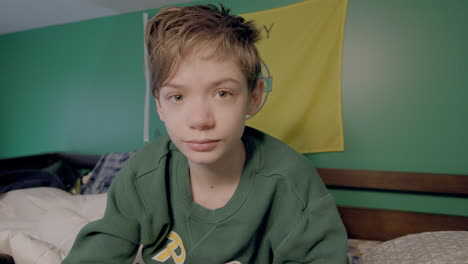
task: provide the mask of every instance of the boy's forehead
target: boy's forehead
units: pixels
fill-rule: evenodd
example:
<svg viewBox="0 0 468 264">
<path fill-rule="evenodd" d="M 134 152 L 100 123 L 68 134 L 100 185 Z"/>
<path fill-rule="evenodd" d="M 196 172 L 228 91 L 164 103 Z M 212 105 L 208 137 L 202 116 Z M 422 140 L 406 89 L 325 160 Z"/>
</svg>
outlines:
<svg viewBox="0 0 468 264">
<path fill-rule="evenodd" d="M 193 47 L 189 47 L 184 50 L 181 55 L 181 59 L 192 60 L 199 58 L 205 60 L 215 60 L 219 61 L 228 60 L 232 60 L 237 63 L 237 60 L 233 52 L 221 47 L 220 43 L 216 41 L 209 42 L 203 42 Z"/>
<path fill-rule="evenodd" d="M 231 70 L 227 72 L 223 71 L 221 67 L 217 68 L 219 75 L 214 75 L 212 79 L 213 83 L 230 82 L 235 83 L 239 83 L 246 79 L 243 72 L 238 59 L 231 54 L 215 47 L 211 46 L 207 46 L 203 47 L 196 47 L 186 51 L 177 57 L 170 73 L 164 85 L 177 83 L 181 76 L 181 71 L 185 68 L 184 74 L 191 74 L 192 68 L 187 68 L 184 66 L 190 65 L 198 61 L 205 62 L 213 62 L 225 65 L 230 65 Z"/>
</svg>

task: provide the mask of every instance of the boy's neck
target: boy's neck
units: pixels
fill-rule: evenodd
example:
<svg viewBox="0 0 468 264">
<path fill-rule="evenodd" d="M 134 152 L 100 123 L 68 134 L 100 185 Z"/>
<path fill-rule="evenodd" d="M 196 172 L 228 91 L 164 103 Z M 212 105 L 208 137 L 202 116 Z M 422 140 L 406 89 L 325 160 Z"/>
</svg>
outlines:
<svg viewBox="0 0 468 264">
<path fill-rule="evenodd" d="M 246 157 L 245 149 L 243 144 L 240 144 L 240 147 L 232 152 L 230 157 L 226 158 L 212 166 L 205 166 L 197 164 L 189 164 L 190 178 L 190 184 L 192 192 L 192 198 L 194 202 L 209 209 L 216 209 L 224 206 L 230 199 L 233 195 L 240 181 Z"/>
</svg>

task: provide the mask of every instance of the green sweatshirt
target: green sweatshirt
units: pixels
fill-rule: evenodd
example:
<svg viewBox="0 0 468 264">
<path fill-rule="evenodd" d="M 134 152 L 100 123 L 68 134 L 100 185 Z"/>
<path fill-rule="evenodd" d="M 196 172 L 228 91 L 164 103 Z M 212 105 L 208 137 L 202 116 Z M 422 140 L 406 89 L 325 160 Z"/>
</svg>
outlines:
<svg viewBox="0 0 468 264">
<path fill-rule="evenodd" d="M 222 208 L 210 210 L 193 202 L 190 188 L 188 163 L 185 157 L 166 136 L 148 144 L 126 163 L 114 181 L 108 193 L 107 207 L 103 219 L 90 223 L 81 230 L 64 264 L 113 263 L 132 263 L 139 245 L 143 245 L 142 255 L 146 264 L 157 263 L 197 264 L 298 263 L 347 264 L 347 235 L 333 200 L 310 161 L 280 141 L 247 126 L 242 139 L 247 151 L 247 157 L 238 187 L 229 202 Z"/>
</svg>

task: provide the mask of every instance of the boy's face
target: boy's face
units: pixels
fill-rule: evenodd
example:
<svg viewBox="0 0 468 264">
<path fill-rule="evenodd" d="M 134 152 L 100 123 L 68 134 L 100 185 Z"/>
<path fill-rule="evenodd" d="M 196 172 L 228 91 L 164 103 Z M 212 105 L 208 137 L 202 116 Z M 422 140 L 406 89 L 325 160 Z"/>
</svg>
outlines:
<svg viewBox="0 0 468 264">
<path fill-rule="evenodd" d="M 245 117 L 255 113 L 261 102 L 262 90 L 260 85 L 251 93 L 249 92 L 246 78 L 233 58 L 227 57 L 220 59 L 215 56 L 211 56 L 213 52 L 213 48 L 199 48 L 181 60 L 173 76 L 160 88 L 159 97 L 156 101 L 158 113 L 161 119 L 165 124 L 168 133 L 172 141 L 191 163 L 209 166 L 221 161 L 229 160 L 233 155 L 237 155 L 242 147 L 241 137 L 245 127 Z"/>
</svg>

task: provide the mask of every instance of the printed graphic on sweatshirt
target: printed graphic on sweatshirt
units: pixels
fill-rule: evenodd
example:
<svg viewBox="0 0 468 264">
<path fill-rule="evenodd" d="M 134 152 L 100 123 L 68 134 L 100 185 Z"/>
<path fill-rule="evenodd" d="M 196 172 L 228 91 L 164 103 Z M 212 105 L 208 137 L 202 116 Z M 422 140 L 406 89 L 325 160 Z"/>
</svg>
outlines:
<svg viewBox="0 0 468 264">
<path fill-rule="evenodd" d="M 152 259 L 157 261 L 163 263 L 172 258 L 175 264 L 184 264 L 186 257 L 186 252 L 181 238 L 176 232 L 172 231 L 168 236 L 168 238 L 170 241 L 167 246 L 152 258 Z M 242 264 L 241 262 L 237 261 L 232 261 L 225 264 Z"/>
<path fill-rule="evenodd" d="M 185 248 L 183 244 L 183 242 L 179 235 L 176 232 L 172 231 L 171 232 L 168 236 L 168 238 L 171 242 L 170 241 L 166 248 L 153 257 L 153 260 L 155 260 L 159 262 L 165 262 L 170 258 L 172 258 L 175 263 L 178 264 L 183 264 L 186 258 L 186 253 Z M 176 250 L 179 249 L 177 254 Z"/>
</svg>

